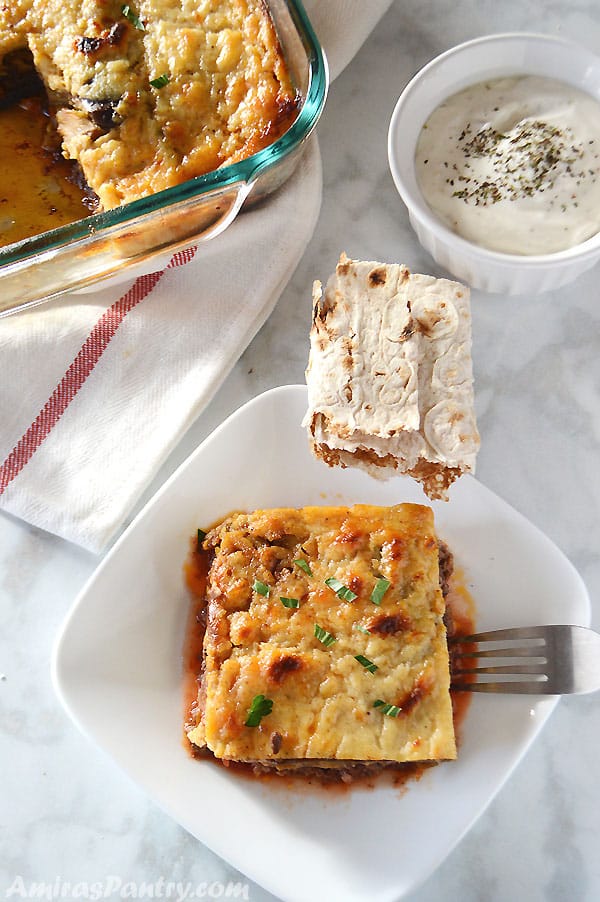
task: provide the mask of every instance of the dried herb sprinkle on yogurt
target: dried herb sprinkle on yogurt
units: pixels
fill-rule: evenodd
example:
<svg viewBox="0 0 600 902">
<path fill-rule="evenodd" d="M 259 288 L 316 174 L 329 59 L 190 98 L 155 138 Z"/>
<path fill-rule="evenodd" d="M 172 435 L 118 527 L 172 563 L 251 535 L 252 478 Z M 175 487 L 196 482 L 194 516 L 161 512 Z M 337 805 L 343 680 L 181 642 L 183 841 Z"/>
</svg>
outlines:
<svg viewBox="0 0 600 902">
<path fill-rule="evenodd" d="M 423 128 L 418 141 L 415 160 L 418 183 L 429 206 L 454 231 L 470 241 L 496 251 L 525 255 L 553 253 L 578 244 L 600 231 L 600 103 L 590 95 L 557 80 L 535 76 L 517 76 L 483 81 L 451 96 L 434 110 Z"/>
</svg>

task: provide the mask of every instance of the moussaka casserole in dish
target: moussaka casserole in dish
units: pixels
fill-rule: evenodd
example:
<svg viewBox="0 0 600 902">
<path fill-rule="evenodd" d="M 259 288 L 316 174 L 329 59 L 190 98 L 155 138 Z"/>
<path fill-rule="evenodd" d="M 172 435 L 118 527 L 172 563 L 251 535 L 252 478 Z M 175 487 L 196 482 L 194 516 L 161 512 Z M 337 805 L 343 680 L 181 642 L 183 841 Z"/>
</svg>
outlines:
<svg viewBox="0 0 600 902">
<path fill-rule="evenodd" d="M 47 93 L 50 112 L 61 139 L 63 154 L 78 163 L 86 183 L 99 199 L 100 209 L 107 210 L 249 157 L 277 139 L 290 125 L 297 113 L 298 101 L 267 6 L 260 0 L 138 0 L 128 5 L 116 0 L 24 0 L 0 6 L 0 63 L 10 78 L 12 54 L 18 54 L 20 66 L 26 49 Z"/>
<path fill-rule="evenodd" d="M 198 696 L 186 732 L 191 743 L 222 760 L 251 763 L 261 770 L 314 772 L 336 769 L 340 779 L 408 762 L 454 759 L 456 750 L 449 685 L 449 663 L 444 622 L 444 594 L 451 557 L 435 536 L 432 510 L 421 505 L 405 504 L 387 508 L 366 505 L 265 510 L 233 515 L 209 532 L 202 542 L 201 553 L 209 555 L 205 610 L 198 627 L 205 630 Z"/>
</svg>

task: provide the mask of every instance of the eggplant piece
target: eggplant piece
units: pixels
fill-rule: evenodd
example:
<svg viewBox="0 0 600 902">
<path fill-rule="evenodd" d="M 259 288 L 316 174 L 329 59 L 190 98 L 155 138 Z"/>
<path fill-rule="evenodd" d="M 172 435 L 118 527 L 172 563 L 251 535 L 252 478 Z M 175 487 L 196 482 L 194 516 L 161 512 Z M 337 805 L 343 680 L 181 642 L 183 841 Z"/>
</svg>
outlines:
<svg viewBox="0 0 600 902">
<path fill-rule="evenodd" d="M 121 118 L 117 115 L 116 110 L 119 100 L 101 100 L 80 98 L 73 104 L 84 111 L 101 131 L 107 132 L 121 123 Z"/>
<path fill-rule="evenodd" d="M 34 67 L 32 53 L 26 48 L 20 48 L 10 52 L 0 60 L 0 109 L 5 109 L 25 98 L 35 96 L 43 96 L 45 92 L 43 84 Z"/>
</svg>

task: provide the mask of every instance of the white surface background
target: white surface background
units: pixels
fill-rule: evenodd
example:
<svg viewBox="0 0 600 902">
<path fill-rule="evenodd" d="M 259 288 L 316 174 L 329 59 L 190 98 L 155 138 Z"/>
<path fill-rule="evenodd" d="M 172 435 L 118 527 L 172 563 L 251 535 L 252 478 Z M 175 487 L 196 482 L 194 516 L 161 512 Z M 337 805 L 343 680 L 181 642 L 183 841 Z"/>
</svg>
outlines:
<svg viewBox="0 0 600 902">
<path fill-rule="evenodd" d="M 27 881 L 94 881 L 118 874 L 123 881 L 188 880 L 194 882 L 244 880 L 159 811 L 74 729 L 52 694 L 49 664 L 54 635 L 73 599 L 99 560 L 92 555 L 2 514 L 0 520 L 0 689 L 0 894 L 20 875 Z M 470 0 L 397 0 L 359 53 L 333 87 L 318 131 L 324 168 L 324 203 L 315 235 L 276 309 L 215 398 L 165 465 L 148 496 L 225 416 L 249 398 L 272 386 L 302 381 L 307 355 L 311 281 L 329 275 L 342 248 L 353 257 L 406 262 L 413 270 L 442 275 L 416 243 L 388 171 L 386 155 L 387 124 L 397 97 L 409 77 L 435 54 L 460 41 L 495 30 L 535 30 L 572 37 L 600 54 L 600 21 L 595 0 L 493 3 Z M 478 478 L 541 527 L 573 561 L 588 586 L 594 608 L 592 625 L 598 630 L 600 470 L 600 317 L 597 268 L 560 293 L 513 300 L 473 293 L 474 365 L 481 444 Z M 483 817 L 431 879 L 410 897 L 411 902 L 506 902 L 595 902 L 600 896 L 600 779 L 598 697 L 564 699 L 530 753 Z M 254 902 L 273 898 L 251 883 L 248 896 Z"/>
</svg>

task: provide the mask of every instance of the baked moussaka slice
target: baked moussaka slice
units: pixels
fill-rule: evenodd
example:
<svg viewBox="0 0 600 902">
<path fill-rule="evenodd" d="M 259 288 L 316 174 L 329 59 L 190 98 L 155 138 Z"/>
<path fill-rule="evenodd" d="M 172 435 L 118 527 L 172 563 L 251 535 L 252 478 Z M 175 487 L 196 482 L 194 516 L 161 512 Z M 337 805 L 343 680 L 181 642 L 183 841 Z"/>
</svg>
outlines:
<svg viewBox="0 0 600 902">
<path fill-rule="evenodd" d="M 188 727 L 189 742 L 226 761 L 248 762 L 278 771 L 338 768 L 342 779 L 353 772 L 410 762 L 454 759 L 456 751 L 449 686 L 449 661 L 443 617 L 445 605 L 440 583 L 439 547 L 431 509 L 419 505 L 405 504 L 387 508 L 366 505 L 265 510 L 233 515 L 209 533 L 202 546 L 213 558 L 208 573 L 203 661 L 193 725 Z"/>
<path fill-rule="evenodd" d="M 315 282 L 313 291 L 314 309 L 309 362 L 307 370 L 308 410 L 305 420 L 313 453 L 331 466 L 358 466 L 380 478 L 404 472 L 419 480 L 429 498 L 446 498 L 448 486 L 463 473 L 474 472 L 479 439 L 475 420 L 471 355 L 471 321 L 468 288 L 456 282 L 408 272 L 407 266 L 350 260 L 343 254 L 323 293 L 321 282 Z"/>
</svg>

